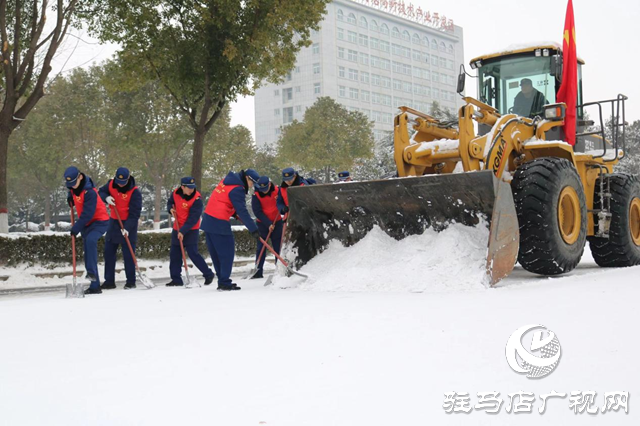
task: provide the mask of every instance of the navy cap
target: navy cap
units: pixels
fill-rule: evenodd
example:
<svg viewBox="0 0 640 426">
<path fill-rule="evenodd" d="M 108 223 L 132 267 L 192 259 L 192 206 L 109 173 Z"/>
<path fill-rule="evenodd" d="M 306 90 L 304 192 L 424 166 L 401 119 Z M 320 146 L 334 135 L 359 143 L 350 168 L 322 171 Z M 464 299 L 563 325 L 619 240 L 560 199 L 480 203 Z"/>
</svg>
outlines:
<svg viewBox="0 0 640 426">
<path fill-rule="evenodd" d="M 124 167 L 121 167 L 117 169 L 114 179 L 115 183 L 120 185 L 124 185 L 128 182 L 130 175 L 130 173 L 128 169 Z"/>
<path fill-rule="evenodd" d="M 295 170 L 291 167 L 290 167 L 282 170 L 282 176 L 284 180 L 289 180 L 295 177 Z"/>
<path fill-rule="evenodd" d="M 196 188 L 196 185 L 195 180 L 193 177 L 189 176 L 185 177 L 184 176 L 181 180 L 181 185 L 190 188 Z"/>
<path fill-rule="evenodd" d="M 268 176 L 262 176 L 257 182 L 255 186 L 257 187 L 255 188 L 261 192 L 267 192 L 270 187 L 270 180 Z"/>
<path fill-rule="evenodd" d="M 245 171 L 245 175 L 251 180 L 255 183 L 260 179 L 260 176 L 258 172 L 253 169 L 248 169 L 246 170 Z"/>
<path fill-rule="evenodd" d="M 350 177 L 350 173 L 347 171 L 343 171 L 338 173 L 338 177 L 340 181 L 344 181 Z"/>
<path fill-rule="evenodd" d="M 74 166 L 70 166 L 65 170 L 64 175 L 65 183 L 68 188 L 71 188 L 75 186 L 78 178 L 80 175 L 80 171 L 75 167 Z"/>
</svg>

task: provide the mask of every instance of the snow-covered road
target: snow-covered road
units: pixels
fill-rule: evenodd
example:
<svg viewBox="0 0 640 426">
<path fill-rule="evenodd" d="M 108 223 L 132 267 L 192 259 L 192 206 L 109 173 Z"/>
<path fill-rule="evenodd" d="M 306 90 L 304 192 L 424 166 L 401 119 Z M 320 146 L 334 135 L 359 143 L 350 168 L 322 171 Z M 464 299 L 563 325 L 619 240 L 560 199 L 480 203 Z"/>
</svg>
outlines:
<svg viewBox="0 0 640 426">
<path fill-rule="evenodd" d="M 569 276 L 556 279 L 538 278 L 519 269 L 498 288 L 414 293 L 398 291 L 326 292 L 302 288 L 282 289 L 263 287 L 261 281 L 240 281 L 241 292 L 221 293 L 207 287 L 191 290 L 160 287 L 150 291 L 115 291 L 79 300 L 66 300 L 58 293 L 0 298 L 0 425 L 337 425 L 475 425 L 565 424 L 639 425 L 640 412 L 633 402 L 640 394 L 638 326 L 640 322 L 640 268 L 605 270 L 597 268 L 586 253 L 584 262 Z M 512 371 L 505 360 L 505 345 L 512 332 L 524 324 L 543 324 L 556 333 L 562 346 L 562 358 L 555 372 L 543 379 L 531 380 Z M 596 406 L 601 407 L 605 391 L 630 391 L 629 411 L 576 415 L 569 408 L 570 392 L 596 390 Z M 498 391 L 504 402 L 497 416 L 473 409 L 469 414 L 446 414 L 443 408 L 445 391 L 469 392 L 473 408 L 479 392 Z M 520 391 L 533 392 L 536 397 L 531 414 L 507 414 L 508 394 Z M 565 399 L 549 399 L 545 415 L 539 415 L 540 396 L 554 391 L 568 394 Z"/>
</svg>

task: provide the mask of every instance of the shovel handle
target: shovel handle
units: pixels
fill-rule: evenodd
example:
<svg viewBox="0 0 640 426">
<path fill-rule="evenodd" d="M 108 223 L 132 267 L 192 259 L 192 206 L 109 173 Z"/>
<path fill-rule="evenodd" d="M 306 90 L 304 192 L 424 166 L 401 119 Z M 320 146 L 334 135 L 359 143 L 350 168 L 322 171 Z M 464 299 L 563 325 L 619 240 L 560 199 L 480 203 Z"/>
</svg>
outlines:
<svg viewBox="0 0 640 426">
<path fill-rule="evenodd" d="M 140 272 L 138 265 L 137 259 L 129 239 L 128 235 L 124 235 L 126 242 L 131 254 L 135 267 L 138 272 Z M 115 211 L 117 219 L 119 223 L 121 229 L 124 230 L 124 226 L 117 209 L 115 206 L 112 206 L 112 210 Z"/>
<path fill-rule="evenodd" d="M 183 243 L 181 239 L 179 239 L 180 246 L 184 265 L 187 281 L 191 281 L 190 280 L 187 261 Z M 174 223 L 177 223 L 177 218 L 175 214 L 175 213 L 172 214 L 174 221 Z"/>
<path fill-rule="evenodd" d="M 74 235 L 71 235 L 72 249 L 72 259 L 73 275 L 74 281 L 75 281 L 77 273 L 76 272 L 76 239 Z M 73 227 L 75 223 L 74 213 L 74 209 L 72 205 L 70 211 L 71 224 L 72 228 Z"/>
</svg>

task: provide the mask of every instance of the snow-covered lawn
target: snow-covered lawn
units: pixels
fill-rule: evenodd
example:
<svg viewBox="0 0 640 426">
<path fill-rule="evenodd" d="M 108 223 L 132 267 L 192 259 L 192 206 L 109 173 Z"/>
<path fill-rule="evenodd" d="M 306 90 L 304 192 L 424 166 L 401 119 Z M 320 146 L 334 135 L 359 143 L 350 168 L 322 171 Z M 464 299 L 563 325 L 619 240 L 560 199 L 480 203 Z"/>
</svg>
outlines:
<svg viewBox="0 0 640 426">
<path fill-rule="evenodd" d="M 59 293 L 0 297 L 0 425 L 314 425 L 490 425 L 569 424 L 640 425 L 640 410 L 634 402 L 640 395 L 638 327 L 640 323 L 640 268 L 606 270 L 595 267 L 587 249 L 583 263 L 568 276 L 554 279 L 536 277 L 518 268 L 497 289 L 485 289 L 462 280 L 460 287 L 435 285 L 433 289 L 412 284 L 402 291 L 402 282 L 419 280 L 419 270 L 412 270 L 408 277 L 382 273 L 368 264 L 356 263 L 372 284 L 370 291 L 359 284 L 356 292 L 347 291 L 345 285 L 330 287 L 316 275 L 317 288 L 310 284 L 265 287 L 262 280 L 238 281 L 243 291 L 222 294 L 210 286 L 191 290 L 161 287 L 152 290 L 112 291 L 83 299 L 66 299 Z M 508 337 L 524 324 L 543 324 L 558 335 L 563 354 L 557 369 L 550 376 L 533 381 L 512 371 L 504 357 Z M 630 391 L 629 411 L 576 415 L 568 408 L 571 391 L 597 391 L 596 406 L 601 407 L 605 391 Z M 504 402 L 498 415 L 475 410 L 468 414 L 446 414 L 443 408 L 445 391 L 469 392 L 474 406 L 479 392 L 498 391 Z M 536 397 L 532 414 L 507 414 L 508 394 L 520 391 L 533 392 Z M 568 394 L 565 399 L 549 399 L 545 415 L 539 415 L 540 395 L 553 391 Z M 354 271 L 332 258 L 346 283 L 353 279 Z M 463 277 L 467 259 L 449 273 Z"/>
</svg>

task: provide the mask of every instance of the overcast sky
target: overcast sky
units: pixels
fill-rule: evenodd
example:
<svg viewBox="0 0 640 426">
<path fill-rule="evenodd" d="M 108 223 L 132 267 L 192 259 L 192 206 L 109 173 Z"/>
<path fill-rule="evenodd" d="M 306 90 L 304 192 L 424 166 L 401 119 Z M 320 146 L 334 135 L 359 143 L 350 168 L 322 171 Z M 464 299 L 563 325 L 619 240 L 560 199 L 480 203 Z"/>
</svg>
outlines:
<svg viewBox="0 0 640 426">
<path fill-rule="evenodd" d="M 578 55 L 587 62 L 583 69 L 584 98 L 586 102 L 615 98 L 619 92 L 627 95 L 627 122 L 640 119 L 640 85 L 632 75 L 639 71 L 640 59 L 639 49 L 640 39 L 640 0 L 573 0 L 574 6 Z M 567 0 L 537 0 L 533 1 L 511 0 L 413 0 L 414 6 L 444 15 L 451 19 L 464 30 L 465 65 L 472 58 L 488 52 L 499 50 L 512 44 L 536 41 L 562 41 Z M 85 65 L 109 57 L 115 50 L 114 46 L 89 45 L 70 38 L 56 62 L 59 68 L 73 52 L 64 69 Z M 232 124 L 242 124 L 254 132 L 254 105 L 252 97 L 237 100 L 232 106 Z M 467 95 L 476 96 L 472 81 L 467 82 Z"/>
</svg>

